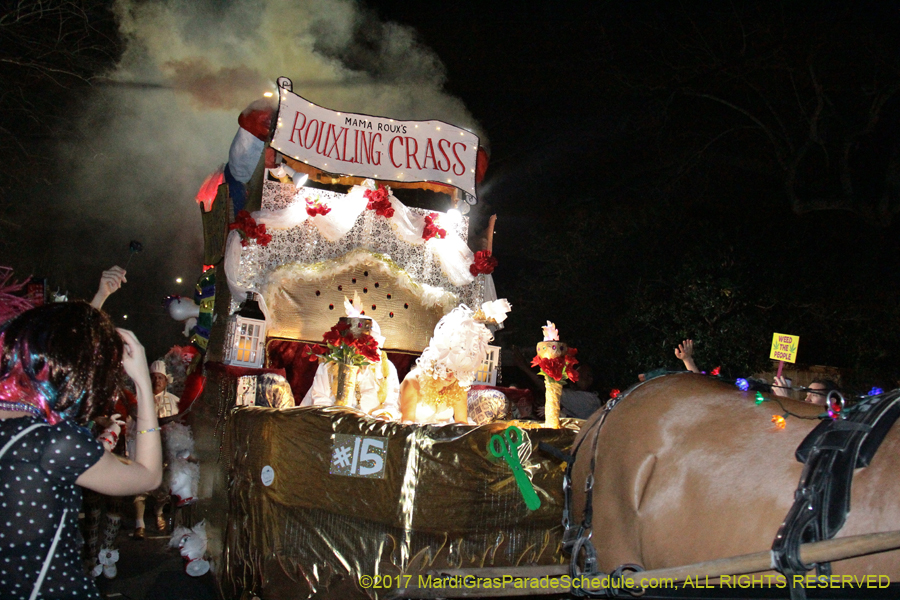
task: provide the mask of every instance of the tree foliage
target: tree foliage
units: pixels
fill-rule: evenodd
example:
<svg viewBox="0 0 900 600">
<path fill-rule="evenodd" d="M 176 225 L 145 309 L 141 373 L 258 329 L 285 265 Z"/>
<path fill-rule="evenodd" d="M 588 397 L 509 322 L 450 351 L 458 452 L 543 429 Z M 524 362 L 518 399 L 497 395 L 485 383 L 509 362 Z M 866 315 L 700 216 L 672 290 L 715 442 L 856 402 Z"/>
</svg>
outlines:
<svg viewBox="0 0 900 600">
<path fill-rule="evenodd" d="M 117 61 L 121 48 L 110 7 L 111 0 L 19 0 L 5 3 L 0 19 L 0 146 L 0 191 L 6 191 L 11 185 L 22 182 L 23 175 L 34 173 L 26 168 L 39 162 L 45 141 L 52 141 L 72 133 L 68 121 L 69 111 L 82 88 L 91 84 Z"/>
<path fill-rule="evenodd" d="M 513 300 L 515 321 L 525 325 L 504 334 L 520 345 L 532 344 L 544 319 L 556 320 L 563 336 L 592 364 L 599 387 L 624 387 L 639 373 L 659 367 L 683 368 L 672 351 L 683 338 L 694 338 L 698 365 L 707 370 L 719 365 L 731 376 L 746 376 L 769 367 L 768 345 L 774 332 L 800 335 L 799 363 L 842 367 L 851 371 L 850 385 L 896 387 L 900 368 L 892 359 L 900 350 L 900 290 L 895 282 L 900 263 L 896 216 L 900 208 L 900 77 L 900 12 L 882 3 L 823 2 L 813 10 L 801 4 L 753 2 L 708 4 L 635 2 L 608 8 L 607 14 L 575 24 L 583 41 L 591 28 L 595 35 L 590 59 L 576 57 L 582 91 L 583 105 L 562 124 L 582 132 L 574 151 L 554 147 L 542 164 L 522 176 L 543 201 L 525 238 L 516 235 L 514 247 L 497 249 L 503 267 L 505 251 L 527 256 L 500 289 Z"/>
<path fill-rule="evenodd" d="M 618 91 L 644 99 L 644 122 L 657 135 L 661 163 L 676 166 L 679 177 L 702 164 L 714 164 L 718 169 L 744 171 L 770 180 L 795 214 L 821 210 L 849 211 L 877 226 L 888 226 L 900 209 L 900 55 L 896 33 L 900 18 L 895 6 L 883 3 L 822 2 L 812 11 L 806 4 L 759 2 L 706 4 L 667 3 L 653 12 L 605 29 L 609 51 L 598 55 L 596 68 L 618 87 Z"/>
</svg>

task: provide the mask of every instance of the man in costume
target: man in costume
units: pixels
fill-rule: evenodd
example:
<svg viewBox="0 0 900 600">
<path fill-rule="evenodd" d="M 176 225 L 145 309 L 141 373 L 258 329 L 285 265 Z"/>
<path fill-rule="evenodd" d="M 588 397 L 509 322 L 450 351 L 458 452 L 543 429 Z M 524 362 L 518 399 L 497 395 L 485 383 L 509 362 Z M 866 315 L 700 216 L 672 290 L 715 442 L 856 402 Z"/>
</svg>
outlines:
<svg viewBox="0 0 900 600">
<path fill-rule="evenodd" d="M 160 425 L 172 420 L 172 418 L 178 415 L 178 397 L 168 392 L 167 387 L 173 380 L 172 376 L 167 373 L 165 362 L 161 360 L 156 360 L 149 367 L 155 401 Z M 155 500 L 156 526 L 159 531 L 165 531 L 166 523 L 163 514 L 164 508 L 170 499 L 168 482 L 169 478 L 167 473 L 162 485 L 151 493 Z M 147 494 L 136 495 L 134 501 L 136 518 L 134 539 L 142 541 L 145 537 L 145 529 L 144 516 Z"/>
<path fill-rule="evenodd" d="M 361 314 L 360 302 L 356 296 L 353 303 L 345 299 L 345 308 L 348 316 L 341 321 L 355 320 L 359 324 L 369 326 L 363 328 L 377 343 L 380 360 L 361 368 L 357 376 L 355 389 L 351 391 L 348 405 L 374 417 L 395 420 L 400 417 L 399 402 L 399 378 L 395 367 L 382 349 L 385 341 L 377 321 Z M 299 406 L 331 406 L 337 404 L 337 363 L 325 362 L 318 365 L 312 386 Z"/>
</svg>

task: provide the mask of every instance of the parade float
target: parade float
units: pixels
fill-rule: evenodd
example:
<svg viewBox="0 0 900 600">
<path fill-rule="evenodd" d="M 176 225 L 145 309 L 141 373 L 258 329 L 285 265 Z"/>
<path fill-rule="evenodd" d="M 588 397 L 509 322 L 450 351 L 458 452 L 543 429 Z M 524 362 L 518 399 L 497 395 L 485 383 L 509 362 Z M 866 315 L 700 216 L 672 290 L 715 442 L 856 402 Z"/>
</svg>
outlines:
<svg viewBox="0 0 900 600">
<path fill-rule="evenodd" d="M 348 368 L 384 358 L 402 379 L 433 346 L 433 336 L 464 306 L 467 318 L 495 328 L 503 318 L 489 275 L 496 263 L 488 246 L 472 250 L 461 207 L 477 202 L 478 140 L 472 133 L 438 121 L 407 121 L 330 111 L 293 94 L 289 81 L 281 79 L 277 106 L 256 102 L 241 114 L 228 165 L 210 177 L 198 194 L 204 227 L 205 265 L 192 305 L 182 299 L 169 303 L 172 315 L 187 321 L 196 355 L 181 400 L 193 433 L 191 460 L 199 464 L 200 477 L 187 525 L 176 537 L 189 573 L 212 571 L 223 598 L 444 598 L 567 594 L 608 597 L 682 585 L 681 596 L 702 596 L 697 587 L 746 588 L 748 573 L 800 600 L 806 587 L 848 577 L 870 591 L 897 580 L 900 518 L 895 461 L 900 444 L 900 392 L 865 397 L 845 409 L 842 397 L 826 414 L 812 406 L 692 373 L 652 378 L 618 394 L 583 425 L 557 419 L 564 383 L 578 380 L 575 353 L 549 321 L 532 364 L 546 381 L 545 422 L 509 422 L 507 410 L 469 410 L 478 424 L 421 425 L 359 410 L 353 394 L 339 391 L 353 377 L 335 363 L 335 406 L 285 408 L 306 395 L 323 360 L 335 360 Z M 474 380 L 493 395 L 498 356 L 492 348 Z M 364 315 L 379 322 L 382 340 L 374 343 L 375 327 L 356 330 Z M 414 206 L 423 194 L 449 210 Z"/>
<path fill-rule="evenodd" d="M 487 328 L 496 328 L 504 315 L 492 315 L 491 302 L 498 302 L 490 275 L 496 263 L 490 252 L 490 231 L 481 247 L 470 249 L 467 208 L 477 202 L 476 180 L 487 164 L 475 134 L 439 121 L 408 121 L 332 111 L 304 100 L 284 77 L 278 81 L 278 103 L 256 102 L 242 113 L 227 165 L 209 177 L 198 195 L 204 228 L 206 269 L 197 288 L 194 310 L 171 304 L 176 319 L 197 318 L 191 330 L 193 344 L 201 353 L 187 384 L 190 420 L 201 477 L 191 520 L 205 519 L 206 555 L 224 598 L 383 598 L 394 575 L 431 568 L 502 567 L 557 564 L 560 560 L 563 462 L 537 449 L 541 441 L 560 448 L 569 446 L 576 431 L 523 423 L 507 432 L 507 409 L 470 411 L 480 424 L 417 425 L 372 416 L 349 406 L 277 409 L 254 406 L 255 381 L 264 373 L 284 376 L 298 405 L 310 386 L 318 363 L 309 355 L 338 324 L 351 297 L 356 310 L 380 323 L 383 348 L 401 380 L 428 344 L 437 323 L 457 307 L 470 305 Z M 482 390 L 494 389 L 500 349 L 491 346 L 474 382 Z M 414 206 L 429 203 L 444 210 Z"/>
</svg>

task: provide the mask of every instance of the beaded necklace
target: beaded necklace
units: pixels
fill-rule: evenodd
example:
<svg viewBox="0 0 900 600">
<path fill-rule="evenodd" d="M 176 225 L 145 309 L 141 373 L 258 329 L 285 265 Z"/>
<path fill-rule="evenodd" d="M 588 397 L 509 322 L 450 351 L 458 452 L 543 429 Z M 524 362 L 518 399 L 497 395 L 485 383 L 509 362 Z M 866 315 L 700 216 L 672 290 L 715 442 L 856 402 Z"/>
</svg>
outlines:
<svg viewBox="0 0 900 600">
<path fill-rule="evenodd" d="M 438 409 L 442 407 L 447 407 L 454 406 L 455 402 L 466 399 L 467 391 L 459 385 L 457 381 L 448 384 L 445 380 L 438 380 L 434 379 L 425 373 L 421 373 L 417 378 L 420 390 L 419 401 Z"/>
<path fill-rule="evenodd" d="M 25 412 L 37 417 L 42 416 L 40 409 L 34 405 L 23 402 L 13 402 L 0 400 L 0 410 L 14 412 Z"/>
</svg>

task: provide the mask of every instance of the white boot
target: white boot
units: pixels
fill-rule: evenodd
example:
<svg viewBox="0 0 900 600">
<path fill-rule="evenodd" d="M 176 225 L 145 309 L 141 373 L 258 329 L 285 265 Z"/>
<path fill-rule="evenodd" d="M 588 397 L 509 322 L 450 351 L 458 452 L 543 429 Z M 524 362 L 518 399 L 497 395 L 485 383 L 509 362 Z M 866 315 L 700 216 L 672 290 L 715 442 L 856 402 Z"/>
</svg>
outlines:
<svg viewBox="0 0 900 600">
<path fill-rule="evenodd" d="M 117 575 L 117 570 L 116 563 L 119 558 L 119 554 L 118 550 L 105 548 L 100 550 L 99 557 L 99 566 L 93 570 L 98 577 L 97 569 L 102 567 L 102 572 L 105 577 L 109 579 L 114 579 Z"/>
</svg>

